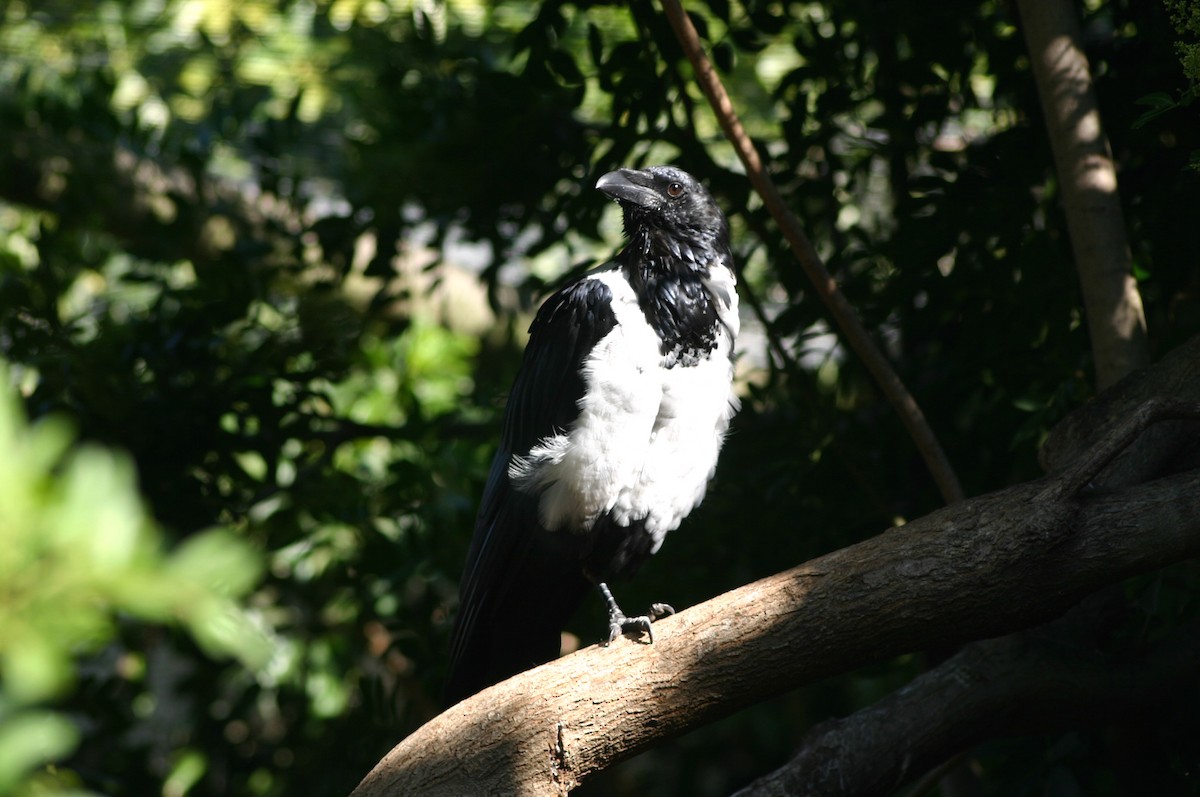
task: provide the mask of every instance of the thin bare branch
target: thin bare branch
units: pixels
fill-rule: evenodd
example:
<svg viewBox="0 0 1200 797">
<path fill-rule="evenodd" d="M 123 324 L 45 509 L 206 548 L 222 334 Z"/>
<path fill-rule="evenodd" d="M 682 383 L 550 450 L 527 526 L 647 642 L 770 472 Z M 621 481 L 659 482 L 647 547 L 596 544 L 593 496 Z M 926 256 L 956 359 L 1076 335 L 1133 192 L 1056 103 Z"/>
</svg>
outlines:
<svg viewBox="0 0 1200 797">
<path fill-rule="evenodd" d="M 704 52 L 695 28 L 678 0 L 662 0 L 663 9 L 684 51 L 692 65 L 698 83 L 708 100 L 727 138 L 733 145 L 746 170 L 747 176 L 786 238 L 793 253 L 826 306 L 848 344 L 868 370 L 903 422 L 947 503 L 962 500 L 964 494 L 955 472 L 917 403 L 865 329 L 804 232 L 799 221 L 785 203 L 742 124 L 714 67 Z"/>
</svg>

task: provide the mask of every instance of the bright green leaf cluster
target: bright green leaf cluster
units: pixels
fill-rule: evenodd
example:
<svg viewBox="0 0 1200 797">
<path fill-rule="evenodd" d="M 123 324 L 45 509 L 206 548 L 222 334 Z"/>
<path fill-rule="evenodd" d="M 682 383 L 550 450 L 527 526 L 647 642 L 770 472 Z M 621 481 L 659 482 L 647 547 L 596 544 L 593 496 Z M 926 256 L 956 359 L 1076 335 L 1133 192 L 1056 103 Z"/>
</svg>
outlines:
<svg viewBox="0 0 1200 797">
<path fill-rule="evenodd" d="M 1189 0 L 1166 0 L 1166 5 L 1176 28 L 1183 38 L 1176 46 L 1186 77 L 1193 82 L 1200 82 L 1200 6 Z"/>
<path fill-rule="evenodd" d="M 236 599 L 248 592 L 260 579 L 261 559 L 251 547 L 222 529 L 196 534 L 170 553 L 162 551 L 161 532 L 151 521 L 137 491 L 133 466 L 126 456 L 98 447 L 74 444 L 73 433 L 61 419 L 47 419 L 28 425 L 6 367 L 0 367 L 0 488 L 0 672 L 0 794 L 13 793 L 31 769 L 69 753 L 77 743 L 77 730 L 65 717 L 38 707 L 40 703 L 64 696 L 73 684 L 78 658 L 102 647 L 114 637 L 119 617 L 182 624 L 209 654 L 235 656 L 251 668 L 263 665 L 271 652 L 266 639 Z"/>
</svg>

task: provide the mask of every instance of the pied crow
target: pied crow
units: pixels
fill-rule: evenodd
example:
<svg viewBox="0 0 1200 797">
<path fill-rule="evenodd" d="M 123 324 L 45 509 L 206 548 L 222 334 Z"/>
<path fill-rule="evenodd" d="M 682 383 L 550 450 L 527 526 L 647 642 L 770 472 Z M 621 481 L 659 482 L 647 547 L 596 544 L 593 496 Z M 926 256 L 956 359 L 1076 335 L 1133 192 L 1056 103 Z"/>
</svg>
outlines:
<svg viewBox="0 0 1200 797">
<path fill-rule="evenodd" d="M 602 175 L 595 187 L 620 204 L 628 243 L 612 260 L 559 290 L 543 303 L 531 326 L 529 341 L 505 410 L 501 441 L 486 484 L 460 588 L 460 607 L 452 637 L 450 674 L 445 695 L 450 703 L 559 655 L 560 633 L 591 586 L 598 587 L 609 608 L 609 643 L 624 631 L 650 631 L 650 621 L 674 610 L 656 603 L 648 616 L 629 618 L 620 611 L 604 581 L 632 573 L 703 499 L 737 401 L 731 389 L 734 340 L 740 326 L 727 221 L 708 191 L 688 173 L 667 165 L 643 170 L 621 169 Z"/>
</svg>

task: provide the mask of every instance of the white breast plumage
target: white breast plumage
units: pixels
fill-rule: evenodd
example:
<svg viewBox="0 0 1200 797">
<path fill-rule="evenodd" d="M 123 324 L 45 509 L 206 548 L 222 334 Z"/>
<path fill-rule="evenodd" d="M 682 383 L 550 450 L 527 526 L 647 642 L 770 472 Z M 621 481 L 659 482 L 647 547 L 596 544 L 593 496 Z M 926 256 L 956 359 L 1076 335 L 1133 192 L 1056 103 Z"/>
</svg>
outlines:
<svg viewBox="0 0 1200 797">
<path fill-rule="evenodd" d="M 582 368 L 587 391 L 580 403 L 580 415 L 571 428 L 541 440 L 526 457 L 513 457 L 508 473 L 517 489 L 539 496 L 540 523 L 549 531 L 586 532 L 604 512 L 622 527 L 643 520 L 645 532 L 652 537 L 651 552 L 656 551 L 664 539 L 703 498 L 737 401 L 731 390 L 733 340 L 738 330 L 737 300 L 731 273 L 717 268 L 708 286 L 721 321 L 717 345 L 707 357 L 689 366 L 668 367 L 657 335 L 647 322 L 630 285 L 618 266 L 593 273 L 589 278 L 603 281 L 611 289 L 616 325 L 593 349 Z"/>
</svg>

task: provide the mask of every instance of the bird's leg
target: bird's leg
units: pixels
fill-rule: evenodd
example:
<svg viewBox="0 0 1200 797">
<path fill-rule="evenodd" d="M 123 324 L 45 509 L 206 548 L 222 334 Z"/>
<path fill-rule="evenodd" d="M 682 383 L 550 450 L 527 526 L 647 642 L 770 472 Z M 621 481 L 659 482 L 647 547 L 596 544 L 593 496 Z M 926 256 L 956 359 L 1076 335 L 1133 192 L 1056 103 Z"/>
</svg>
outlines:
<svg viewBox="0 0 1200 797">
<path fill-rule="evenodd" d="M 626 616 L 620 609 L 607 585 L 601 581 L 596 583 L 603 596 L 609 612 L 609 637 L 603 645 L 607 646 L 624 633 L 634 632 L 648 634 L 649 642 L 653 644 L 652 622 L 666 616 L 674 614 L 675 610 L 670 605 L 663 603 L 652 603 L 646 615 L 631 617 Z"/>
</svg>

